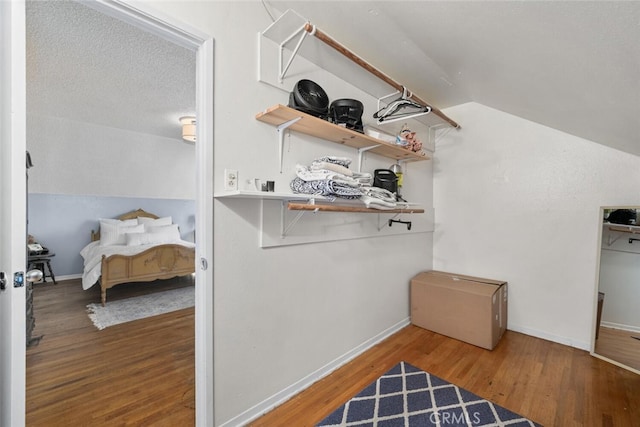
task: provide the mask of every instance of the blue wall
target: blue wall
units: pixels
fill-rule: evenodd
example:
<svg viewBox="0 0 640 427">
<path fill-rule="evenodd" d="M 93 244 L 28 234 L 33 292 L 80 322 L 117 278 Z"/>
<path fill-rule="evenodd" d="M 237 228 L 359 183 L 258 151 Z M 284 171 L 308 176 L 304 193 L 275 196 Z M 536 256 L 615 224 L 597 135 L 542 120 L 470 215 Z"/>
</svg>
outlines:
<svg viewBox="0 0 640 427">
<path fill-rule="evenodd" d="M 139 208 L 162 217 L 171 215 L 174 223 L 179 225 L 182 238 L 189 241 L 194 241 L 195 215 L 195 200 L 156 199 L 121 197 L 87 196 L 47 194 L 33 193 L 28 195 L 28 231 L 40 243 L 56 254 L 50 262 L 55 276 L 81 275 L 83 270 L 83 261 L 79 253 L 83 247 L 90 243 L 90 232 L 99 228 L 98 218 L 115 218 L 120 215 Z"/>
</svg>

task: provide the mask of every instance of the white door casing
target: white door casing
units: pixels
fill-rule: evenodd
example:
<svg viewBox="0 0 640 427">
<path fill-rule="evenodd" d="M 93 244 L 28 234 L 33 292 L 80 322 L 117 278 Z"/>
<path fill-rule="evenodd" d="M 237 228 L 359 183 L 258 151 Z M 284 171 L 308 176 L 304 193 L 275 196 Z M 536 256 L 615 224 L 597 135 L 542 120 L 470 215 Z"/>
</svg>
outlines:
<svg viewBox="0 0 640 427">
<path fill-rule="evenodd" d="M 13 288 L 13 272 L 23 271 L 26 261 L 25 240 L 26 234 L 26 112 L 25 17 L 25 1 L 15 0 L 10 2 L 0 1 L 0 24 L 2 39 L 0 86 L 1 90 L 0 193 L 0 270 L 8 275 L 7 289 L 0 292 L 0 380 L 0 426 L 18 427 L 25 425 L 25 350 L 26 346 L 25 295 L 24 287 Z M 205 268 L 213 256 L 213 108 L 214 42 L 212 38 L 141 5 L 134 7 L 118 1 L 105 0 L 85 4 L 186 47 L 197 51 L 197 87 L 196 114 L 198 118 L 196 152 L 196 252 L 199 263 L 196 270 L 195 356 L 196 360 L 196 426 L 214 426 L 213 368 L 213 268 Z"/>
<path fill-rule="evenodd" d="M 0 186 L 0 270 L 6 274 L 6 288 L 0 292 L 0 426 L 22 426 L 25 422 L 25 377 L 26 323 L 25 286 L 14 287 L 13 281 L 15 272 L 23 272 L 26 264 L 26 85 L 25 38 L 25 5 L 23 1 L 0 2 L 1 54 L 0 89 Z"/>
</svg>

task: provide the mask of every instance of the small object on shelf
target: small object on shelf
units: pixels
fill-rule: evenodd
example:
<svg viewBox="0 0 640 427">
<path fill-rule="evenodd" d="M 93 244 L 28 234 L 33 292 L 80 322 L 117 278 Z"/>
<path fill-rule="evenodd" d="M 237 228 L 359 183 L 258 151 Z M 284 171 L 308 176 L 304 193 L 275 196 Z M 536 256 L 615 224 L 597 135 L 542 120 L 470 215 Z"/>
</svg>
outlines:
<svg viewBox="0 0 640 427">
<path fill-rule="evenodd" d="M 364 109 L 362 102 L 354 99 L 339 99 L 332 102 L 329 108 L 329 118 L 332 123 L 354 130 L 361 133 L 364 133 L 362 118 L 362 116 Z"/>
<path fill-rule="evenodd" d="M 605 220 L 610 223 L 615 224 L 635 225 L 637 218 L 637 214 L 635 209 L 616 209 L 609 213 L 609 214 Z"/>
<path fill-rule="evenodd" d="M 404 124 L 401 130 L 396 139 L 396 143 L 401 146 L 414 152 L 418 153 L 422 152 L 422 142 L 416 137 L 416 132 L 412 131 L 408 128 L 407 124 Z"/>
<path fill-rule="evenodd" d="M 391 165 L 389 169 L 397 176 L 397 188 L 396 197 L 398 201 L 407 201 L 402 197 L 401 193 L 401 189 L 403 185 L 403 171 L 401 165 L 398 163 L 396 163 Z"/>
<path fill-rule="evenodd" d="M 398 188 L 398 178 L 395 173 L 388 169 L 376 169 L 374 172 L 374 186 L 377 187 L 382 188 L 394 194 L 397 194 Z"/>
</svg>

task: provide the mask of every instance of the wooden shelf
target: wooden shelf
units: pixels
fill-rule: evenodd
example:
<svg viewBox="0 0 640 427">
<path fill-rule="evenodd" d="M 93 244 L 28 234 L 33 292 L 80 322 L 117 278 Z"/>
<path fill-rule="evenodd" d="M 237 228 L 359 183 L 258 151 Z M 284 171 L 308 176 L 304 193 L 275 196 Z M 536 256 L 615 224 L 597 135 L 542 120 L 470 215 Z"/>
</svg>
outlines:
<svg viewBox="0 0 640 427">
<path fill-rule="evenodd" d="M 626 225 L 619 224 L 605 223 L 605 226 L 608 226 L 609 230 L 634 234 L 640 234 L 640 226 Z"/>
<path fill-rule="evenodd" d="M 227 192 L 214 194 L 214 198 L 219 199 L 250 199 L 273 200 L 300 200 L 323 199 L 327 199 L 322 196 L 302 194 L 293 193 L 256 191 L 242 190 L 235 190 Z"/>
<path fill-rule="evenodd" d="M 336 143 L 348 146 L 357 149 L 365 149 L 369 152 L 389 158 L 408 162 L 429 160 L 428 156 L 416 153 L 401 147 L 337 125 L 286 106 L 278 104 L 256 115 L 256 119 L 262 122 L 278 126 L 300 117 L 300 120 L 290 125 L 289 129 Z"/>
<path fill-rule="evenodd" d="M 288 210 L 313 211 L 344 212 L 361 213 L 379 213 L 377 214 L 386 213 L 424 213 L 424 209 L 420 208 L 413 208 L 407 207 L 391 209 L 377 209 L 358 206 L 333 205 L 325 204 L 311 204 L 288 202 Z"/>
<path fill-rule="evenodd" d="M 300 76 L 300 72 L 309 73 L 308 69 L 301 67 L 296 69 L 294 58 L 298 56 L 378 99 L 385 97 L 397 90 L 401 94 L 405 86 L 391 77 L 321 30 L 293 10 L 288 9 L 260 35 L 260 80 L 288 91 Z M 459 124 L 430 103 L 420 98 L 407 88 L 411 94 L 410 99 L 431 108 L 432 113 L 412 119 L 434 130 L 446 127 L 460 128 Z M 289 65 L 292 71 L 289 78 L 287 72 Z M 273 45 L 268 47 L 266 41 Z"/>
</svg>

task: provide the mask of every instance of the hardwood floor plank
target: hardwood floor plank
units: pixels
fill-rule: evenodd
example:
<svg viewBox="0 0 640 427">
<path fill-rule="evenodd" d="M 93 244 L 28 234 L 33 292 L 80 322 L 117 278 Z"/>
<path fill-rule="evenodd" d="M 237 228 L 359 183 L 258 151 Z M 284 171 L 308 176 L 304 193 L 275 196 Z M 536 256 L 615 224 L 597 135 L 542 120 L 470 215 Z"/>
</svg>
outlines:
<svg viewBox="0 0 640 427">
<path fill-rule="evenodd" d="M 640 371 L 640 338 L 640 333 L 624 330 L 605 327 L 601 326 L 598 340 L 596 340 L 595 352 L 600 355 L 619 362 Z"/>
<path fill-rule="evenodd" d="M 491 352 L 414 326 L 408 326 L 250 424 L 254 426 L 313 426 L 400 361 L 404 361 L 546 426 L 591 426 L 610 425 L 635 427 L 640 416 L 640 376 L 591 356 L 587 352 L 514 332 L 508 331 L 495 349 Z"/>
<path fill-rule="evenodd" d="M 99 300 L 99 292 L 82 291 L 79 280 L 35 287 L 36 327 L 34 335 L 44 335 L 39 345 L 27 349 L 27 426 L 120 426 L 124 425 L 187 426 L 195 423 L 194 309 L 186 309 L 97 331 L 88 318 L 85 305 Z M 544 425 L 571 426 L 636 426 L 640 415 L 640 376 L 591 356 L 584 351 L 509 331 L 492 352 L 413 326 L 408 326 L 251 424 L 255 426 L 312 426 L 400 361 L 405 361 Z M 130 289 L 113 288 L 109 301 L 150 291 L 143 286 L 132 285 Z M 169 284 L 165 286 L 189 286 L 189 282 Z"/>
<path fill-rule="evenodd" d="M 100 301 L 99 288 L 83 292 L 79 279 L 51 284 L 38 284 L 34 286 L 34 301 L 36 324 L 33 336 L 43 335 L 38 345 L 27 348 L 27 375 L 26 420 L 28 426 L 136 426 L 147 425 L 186 426 L 195 424 L 194 319 L 194 308 L 189 308 L 99 330 L 93 326 L 86 312 L 86 304 Z M 109 302 L 146 293 L 194 285 L 191 280 L 178 279 L 144 284 L 121 285 L 110 290 Z"/>
</svg>

